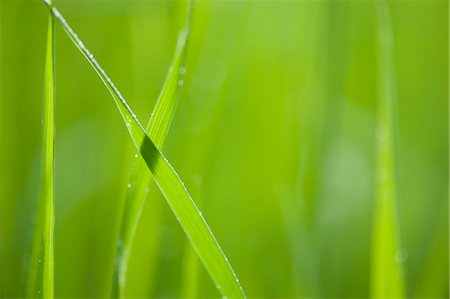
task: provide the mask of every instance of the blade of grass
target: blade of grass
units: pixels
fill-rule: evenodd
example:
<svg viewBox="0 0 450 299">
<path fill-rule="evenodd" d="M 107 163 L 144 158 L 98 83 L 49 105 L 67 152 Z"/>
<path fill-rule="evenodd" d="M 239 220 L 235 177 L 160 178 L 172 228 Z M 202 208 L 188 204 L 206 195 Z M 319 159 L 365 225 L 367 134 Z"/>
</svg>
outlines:
<svg viewBox="0 0 450 299">
<path fill-rule="evenodd" d="M 185 248 L 183 256 L 183 262 L 181 271 L 182 275 L 181 280 L 181 285 L 179 298 L 199 298 L 198 289 L 198 285 L 200 270 L 199 272 L 200 262 L 197 255 L 195 251 L 189 242 L 186 242 L 184 246 Z M 201 188 L 197 180 L 197 184 L 194 184 L 194 189 L 190 189 L 197 199 L 196 205 L 200 208 L 202 208 L 202 197 L 200 192 Z"/>
<path fill-rule="evenodd" d="M 149 191 L 149 187 L 152 177 L 145 162 L 141 159 L 137 159 L 131 175 L 125 202 L 119 234 L 113 279 L 112 294 L 112 298 L 124 298 L 125 293 L 126 276 L 131 248 L 143 207 Z M 179 34 L 176 49 L 165 82 L 146 128 L 146 132 L 158 149 L 161 149 L 170 126 L 174 114 L 178 99 L 178 91 L 182 85 L 184 73 L 186 69 L 182 66 L 185 59 L 186 46 L 190 28 L 191 2 L 188 0 L 188 16 L 186 24 Z"/>
<path fill-rule="evenodd" d="M 220 292 L 224 297 L 235 298 L 244 298 L 245 296 L 237 278 L 231 266 L 202 215 L 196 206 L 178 175 L 170 164 L 153 142 L 142 127 L 127 103 L 113 83 L 100 66 L 91 53 L 77 36 L 57 9 L 51 6 L 53 13 L 68 35 L 99 76 L 112 96 L 116 104 L 134 143 L 152 174 L 154 179 L 189 239 Z"/>
<path fill-rule="evenodd" d="M 55 95 L 54 48 L 54 17 L 52 13 L 49 13 L 45 70 L 44 85 L 43 108 L 42 155 L 41 159 L 42 165 L 41 190 L 36 218 L 28 285 L 27 292 L 28 297 L 53 298 L 54 288 L 54 249 L 53 245 L 54 233 L 54 144 L 55 126 L 54 99 Z M 47 3 L 51 6 L 51 2 Z"/>
<path fill-rule="evenodd" d="M 181 289 L 180 298 L 198 298 L 198 292 L 199 270 L 199 263 L 198 258 L 191 245 L 186 244 L 190 246 L 185 246 L 185 252 L 183 260 L 183 267 L 182 272 L 183 274 L 181 284 Z"/>
<path fill-rule="evenodd" d="M 404 286 L 402 268 L 401 264 L 396 260 L 396 256 L 399 252 L 399 240 L 395 206 L 396 200 L 395 159 L 394 153 L 395 149 L 394 129 L 396 92 L 393 57 L 393 38 L 387 1 L 377 1 L 377 8 L 379 40 L 379 86 L 376 145 L 376 157 L 377 161 L 376 168 L 376 193 L 376 203 L 373 228 L 371 290 L 372 298 L 404 298 Z"/>
</svg>

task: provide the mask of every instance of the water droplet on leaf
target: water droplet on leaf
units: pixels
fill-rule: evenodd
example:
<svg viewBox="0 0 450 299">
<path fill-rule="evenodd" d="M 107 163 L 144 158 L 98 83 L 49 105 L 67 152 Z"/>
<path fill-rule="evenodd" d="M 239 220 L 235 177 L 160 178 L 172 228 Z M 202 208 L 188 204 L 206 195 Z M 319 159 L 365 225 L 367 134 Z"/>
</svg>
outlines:
<svg viewBox="0 0 450 299">
<path fill-rule="evenodd" d="M 400 264 L 400 263 L 404 263 L 407 259 L 409 254 L 407 249 L 405 248 L 401 248 L 399 249 L 398 249 L 395 256 L 396 262 Z"/>
</svg>

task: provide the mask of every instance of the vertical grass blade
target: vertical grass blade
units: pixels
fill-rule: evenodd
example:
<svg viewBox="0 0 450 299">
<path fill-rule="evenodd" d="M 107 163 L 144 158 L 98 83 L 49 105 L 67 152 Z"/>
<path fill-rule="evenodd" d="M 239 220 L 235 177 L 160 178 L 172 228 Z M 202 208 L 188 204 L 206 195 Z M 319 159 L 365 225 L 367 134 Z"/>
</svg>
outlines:
<svg viewBox="0 0 450 299">
<path fill-rule="evenodd" d="M 112 291 L 112 298 L 124 298 L 124 294 L 129 257 L 133 241 L 142 210 L 149 191 L 149 187 L 152 177 L 144 160 L 137 159 L 134 169 L 131 175 L 120 226 L 116 257 L 114 268 Z M 186 70 L 183 66 L 190 27 L 190 0 L 188 3 L 188 18 L 185 27 L 180 31 L 175 52 L 164 84 L 145 131 L 154 143 L 157 148 L 161 149 L 168 131 L 176 108 L 178 96 L 178 92 L 183 83 L 183 78 Z"/>
<path fill-rule="evenodd" d="M 152 174 L 154 179 L 200 258 L 222 295 L 229 298 L 241 298 L 245 297 L 242 289 L 232 268 L 201 213 L 196 206 L 178 175 L 167 160 L 149 137 L 120 93 L 93 56 L 74 32 L 57 9 L 53 7 L 52 10 L 56 18 L 63 27 L 65 31 L 99 76 L 112 96 L 116 104 L 134 143 Z"/>
<path fill-rule="evenodd" d="M 400 252 L 399 244 L 398 227 L 395 208 L 396 204 L 395 153 L 394 125 L 395 115 L 396 89 L 393 54 L 393 38 L 388 3 L 380 0 L 376 5 L 378 19 L 379 47 L 379 87 L 376 138 L 376 193 L 376 203 L 373 228 L 371 290 L 372 298 L 402 298 L 404 294 L 404 286 L 402 268 L 401 264 L 396 260 L 396 255 Z"/>
<path fill-rule="evenodd" d="M 44 85 L 43 108 L 42 155 L 41 159 L 42 165 L 41 190 L 35 224 L 35 228 L 27 292 L 28 297 L 53 298 L 54 290 L 54 250 L 53 246 L 54 232 L 54 153 L 55 119 L 55 77 L 54 64 L 55 60 L 54 51 L 54 17 L 52 13 L 49 13 L 46 53 Z"/>
<path fill-rule="evenodd" d="M 199 269 L 199 261 L 197 256 L 195 252 L 191 246 L 185 246 L 185 252 L 183 262 L 181 289 L 180 298 L 198 298 L 198 293 Z"/>
</svg>

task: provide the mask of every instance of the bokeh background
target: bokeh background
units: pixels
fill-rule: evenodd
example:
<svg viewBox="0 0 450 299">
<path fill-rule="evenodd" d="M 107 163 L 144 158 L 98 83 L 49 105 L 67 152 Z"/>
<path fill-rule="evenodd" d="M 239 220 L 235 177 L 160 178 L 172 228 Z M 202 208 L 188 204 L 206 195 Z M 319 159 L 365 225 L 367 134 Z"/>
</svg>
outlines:
<svg viewBox="0 0 450 299">
<path fill-rule="evenodd" d="M 378 25 L 373 1 L 297 1 L 198 1 L 194 9 L 192 35 L 188 50 L 186 79 L 164 151 L 195 199 L 238 275 L 249 298 L 369 298 L 371 241 L 375 190 L 375 135 L 379 62 L 377 54 Z M 396 119 L 397 206 L 402 256 L 408 298 L 448 298 L 449 290 L 448 97 L 449 4 L 446 0 L 416 1 L 390 1 L 398 99 Z M 120 214 L 135 151 L 113 101 L 99 79 L 57 24 L 56 45 L 57 98 L 55 275 L 56 297 L 107 298 L 111 289 L 112 271 Z M 33 217 L 39 192 L 39 163 L 44 57 L 48 9 L 38 0 L 0 0 L 1 47 L 0 140 L 0 242 L 1 258 L 0 297 L 20 297 L 31 243 Z M 55 3 L 122 92 L 142 123 L 146 123 L 161 87 L 174 50 L 177 33 L 185 19 L 185 3 L 178 1 L 59 0 Z M 143 213 L 132 252 L 126 293 L 130 297 L 215 297 L 219 295 L 203 266 L 199 263 L 161 193 L 154 185 Z"/>
</svg>

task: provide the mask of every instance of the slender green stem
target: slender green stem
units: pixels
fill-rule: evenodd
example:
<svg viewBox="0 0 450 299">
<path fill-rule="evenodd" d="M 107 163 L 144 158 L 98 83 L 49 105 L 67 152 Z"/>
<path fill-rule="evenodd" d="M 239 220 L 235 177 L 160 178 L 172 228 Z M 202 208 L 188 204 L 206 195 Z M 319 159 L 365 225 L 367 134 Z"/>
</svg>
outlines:
<svg viewBox="0 0 450 299">
<path fill-rule="evenodd" d="M 54 53 L 54 16 L 50 12 L 48 24 L 44 87 L 43 108 L 42 155 L 41 159 L 42 165 L 41 190 L 38 206 L 38 210 L 36 218 L 32 254 L 27 292 L 28 297 L 53 298 L 54 292 L 54 184 L 54 147 L 55 125 L 55 77 L 54 62 L 55 58 Z"/>
<path fill-rule="evenodd" d="M 373 242 L 371 284 L 372 298 L 402 298 L 404 294 L 404 285 L 401 261 L 398 256 L 402 254 L 399 244 L 398 222 L 396 215 L 396 198 L 395 140 L 394 135 L 396 91 L 393 57 L 393 36 L 388 5 L 386 1 L 377 1 L 377 8 L 379 40 L 379 85 L 378 108 L 376 135 L 376 193 L 376 203 L 373 228 Z"/>
</svg>

